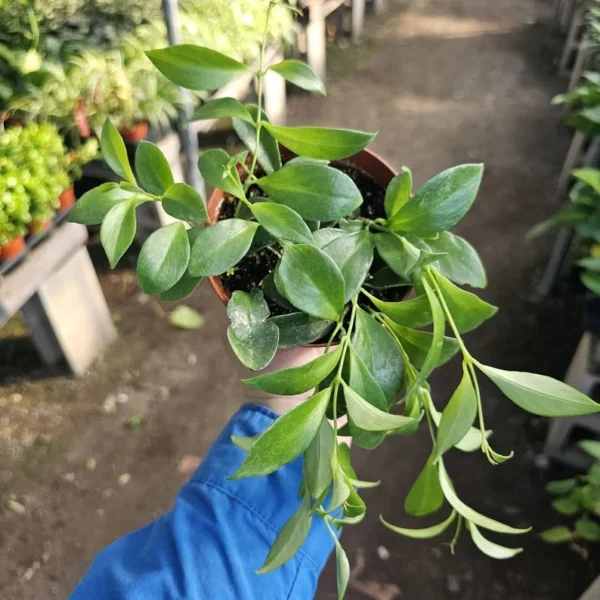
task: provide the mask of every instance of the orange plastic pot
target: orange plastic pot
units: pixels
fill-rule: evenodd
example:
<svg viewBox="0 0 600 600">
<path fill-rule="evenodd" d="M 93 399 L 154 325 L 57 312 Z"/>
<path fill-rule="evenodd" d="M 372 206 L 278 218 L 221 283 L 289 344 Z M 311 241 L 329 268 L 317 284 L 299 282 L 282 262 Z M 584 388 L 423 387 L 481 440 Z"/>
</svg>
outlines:
<svg viewBox="0 0 600 600">
<path fill-rule="evenodd" d="M 125 142 L 133 144 L 139 142 L 147 137 L 149 129 L 149 122 L 142 121 L 135 124 L 134 126 L 125 128 L 119 128 L 119 132 L 120 132 Z"/>
<path fill-rule="evenodd" d="M 35 220 L 30 222 L 28 226 L 28 231 L 30 235 L 34 235 L 42 233 L 50 229 L 53 220 L 49 219 L 48 220 L 42 221 Z"/>
<path fill-rule="evenodd" d="M 23 236 L 19 236 L 6 244 L 0 247 L 0 260 L 7 260 L 12 259 L 17 257 L 23 253 L 25 249 L 25 241 Z"/>
<path fill-rule="evenodd" d="M 59 197 L 60 205 L 60 211 L 64 211 L 69 209 L 74 205 L 76 200 L 73 186 L 72 186 L 62 192 Z"/>
</svg>

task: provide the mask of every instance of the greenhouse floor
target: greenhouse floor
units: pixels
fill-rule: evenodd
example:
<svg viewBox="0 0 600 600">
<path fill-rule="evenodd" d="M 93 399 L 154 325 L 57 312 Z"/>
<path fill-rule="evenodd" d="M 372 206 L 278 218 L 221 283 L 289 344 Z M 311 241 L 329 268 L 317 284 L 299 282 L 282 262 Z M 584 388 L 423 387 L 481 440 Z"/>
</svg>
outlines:
<svg viewBox="0 0 600 600">
<path fill-rule="evenodd" d="M 548 104 L 553 95 L 564 90 L 566 82 L 556 77 L 553 62 L 561 48 L 550 26 L 552 3 L 548 0 L 407 0 L 392 2 L 387 15 L 369 21 L 363 44 L 331 51 L 327 98 L 291 97 L 289 122 L 324 124 L 381 131 L 373 147 L 393 165 L 409 164 L 419 184 L 445 167 L 464 162 L 485 161 L 486 172 L 478 203 L 457 230 L 475 244 L 487 265 L 490 284 L 483 296 L 502 308 L 497 317 L 468 338 L 471 350 L 481 361 L 503 368 L 537 371 L 562 377 L 580 334 L 578 302 L 566 293 L 540 304 L 533 301 L 533 289 L 548 253 L 551 238 L 525 244 L 526 230 L 558 208 L 552 196 L 569 141 L 560 109 Z M 198 332 L 175 330 L 164 317 L 169 308 L 139 293 L 133 270 L 127 269 L 100 275 L 121 338 L 83 379 L 75 380 L 43 369 L 18 321 L 0 332 L 0 516 L 0 597 L 7 600 L 65 599 L 97 552 L 118 536 L 153 519 L 171 506 L 175 493 L 244 398 L 235 361 L 226 343 L 226 313 L 206 284 L 187 302 L 206 316 L 206 326 Z M 403 498 L 429 453 L 428 435 L 424 431 L 410 438 L 395 437 L 371 454 L 354 450 L 356 470 L 367 479 L 383 479 L 381 488 L 364 493 L 370 511 L 365 524 L 345 530 L 344 541 L 353 569 L 348 599 L 576 600 L 597 572 L 598 558 L 586 560 L 566 547 L 545 546 L 535 535 L 502 541 L 508 545 L 524 545 L 526 552 L 505 563 L 483 557 L 464 536 L 454 557 L 440 541 L 411 541 L 399 537 L 378 525 L 379 513 L 394 523 L 412 525 L 402 512 Z M 492 469 L 480 454 L 452 456 L 448 467 L 462 496 L 474 507 L 517 526 L 532 525 L 537 532 L 559 521 L 543 488 L 549 474 L 535 467 L 547 422 L 527 417 L 484 381 L 486 414 L 498 451 L 515 450 L 515 459 Z M 454 364 L 433 380 L 434 397 L 445 403 L 459 378 Z M 336 598 L 334 568 L 328 565 L 316 597 L 321 600 Z"/>
</svg>

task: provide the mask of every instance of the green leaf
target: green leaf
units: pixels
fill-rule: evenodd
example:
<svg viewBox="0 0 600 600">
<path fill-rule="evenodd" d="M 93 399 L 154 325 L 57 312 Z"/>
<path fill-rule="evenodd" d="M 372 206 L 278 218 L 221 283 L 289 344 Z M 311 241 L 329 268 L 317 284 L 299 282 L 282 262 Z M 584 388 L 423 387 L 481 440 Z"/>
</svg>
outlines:
<svg viewBox="0 0 600 600">
<path fill-rule="evenodd" d="M 170 324 L 181 329 L 190 330 L 197 330 L 203 327 L 205 320 L 203 316 L 193 309 L 184 305 L 179 306 L 170 314 L 168 319 Z"/>
<path fill-rule="evenodd" d="M 190 248 L 185 226 L 181 223 L 172 223 L 157 230 L 148 237 L 141 250 L 137 266 L 138 280 L 143 291 L 148 294 L 158 294 L 166 291 L 176 284 L 183 276 L 187 269 L 190 255 Z"/>
<path fill-rule="evenodd" d="M 389 226 L 392 230 L 410 233 L 420 236 L 433 236 L 450 228 L 460 221 L 470 208 L 477 194 L 483 173 L 483 166 L 478 164 L 453 167 L 437 175 L 422 186 L 400 209 L 389 221 Z"/>
<path fill-rule="evenodd" d="M 342 160 L 360 152 L 373 140 L 376 134 L 367 133 L 348 129 L 335 129 L 316 127 L 293 127 L 277 126 L 267 123 L 263 126 L 284 146 L 294 153 L 308 158 L 334 160 Z"/>
<path fill-rule="evenodd" d="M 191 119 L 192 121 L 210 119 L 234 118 L 242 120 L 254 126 L 254 122 L 252 117 L 246 107 L 238 100 L 234 98 L 225 97 L 208 101 L 197 109 L 194 113 Z"/>
<path fill-rule="evenodd" d="M 341 236 L 346 235 L 345 232 L 337 228 L 325 227 L 326 228 L 319 229 L 314 232 L 313 233 L 314 242 L 317 247 L 322 248 L 328 244 Z"/>
<path fill-rule="evenodd" d="M 168 161 L 160 149 L 155 145 L 147 141 L 141 141 L 137 148 L 135 156 L 135 167 L 136 173 L 143 187 L 149 192 L 156 195 L 161 196 L 174 182 L 173 176 Z"/>
<path fill-rule="evenodd" d="M 101 135 L 100 145 L 103 157 L 106 162 L 115 173 L 124 179 L 135 185 L 136 181 L 129 162 L 125 145 L 121 136 L 115 126 L 107 119 L 104 124 Z"/>
<path fill-rule="evenodd" d="M 307 537 L 311 526 L 312 521 L 311 502 L 308 496 L 305 495 L 299 508 L 285 524 L 277 536 L 269 552 L 264 564 L 257 572 L 259 574 L 267 573 L 279 567 L 289 561 L 300 549 Z"/>
<path fill-rule="evenodd" d="M 406 167 L 402 167 L 402 172 L 394 177 L 389 183 L 385 194 L 384 205 L 385 213 L 388 218 L 394 216 L 402 207 L 409 200 L 412 189 L 412 175 L 410 170 Z"/>
<path fill-rule="evenodd" d="M 473 541 L 480 551 L 492 558 L 501 560 L 511 558 L 522 552 L 524 548 L 507 548 L 490 541 L 483 536 L 474 523 L 469 523 L 468 527 Z"/>
<path fill-rule="evenodd" d="M 395 234 L 389 233 L 380 233 L 372 235 L 372 239 L 381 257 L 396 274 L 407 279 L 419 261 L 421 251 L 405 239 Z"/>
<path fill-rule="evenodd" d="M 408 355 L 412 363 L 416 368 L 420 369 L 423 365 L 433 341 L 433 334 L 431 333 L 407 328 L 399 325 L 386 318 L 386 323 L 390 328 L 399 338 L 405 351 Z M 439 360 L 436 366 L 440 366 L 452 358 L 458 350 L 458 342 L 453 338 L 445 336 L 444 338 Z"/>
<path fill-rule="evenodd" d="M 565 497 L 563 498 L 558 498 L 552 502 L 552 507 L 558 512 L 563 515 L 572 516 L 580 512 L 581 508 L 580 504 L 572 497 Z"/>
<path fill-rule="evenodd" d="M 297 60 L 288 59 L 269 67 L 269 70 L 276 72 L 288 81 L 305 90 L 326 95 L 325 86 L 314 71 L 306 64 Z"/>
<path fill-rule="evenodd" d="M 353 422 L 361 428 L 370 431 L 387 431 L 409 426 L 418 420 L 400 415 L 390 414 L 373 406 L 355 392 L 343 381 L 344 392 L 348 413 Z"/>
<path fill-rule="evenodd" d="M 329 388 L 314 395 L 303 403 L 299 404 L 274 421 L 269 427 L 256 441 L 250 449 L 247 456 L 241 466 L 231 479 L 236 479 L 266 475 L 275 471 L 284 465 L 292 461 L 306 450 L 318 432 L 325 415 L 325 411 L 330 397 Z"/>
<path fill-rule="evenodd" d="M 442 232 L 436 240 L 429 239 L 426 243 L 422 240 L 409 235 L 409 240 L 418 247 L 437 254 L 447 254 L 430 263 L 433 267 L 448 279 L 460 285 L 468 284 L 474 287 L 484 288 L 487 284 L 487 280 L 484 267 L 475 249 L 464 239 L 449 232 Z"/>
<path fill-rule="evenodd" d="M 597 295 L 600 295 L 600 274 L 588 272 L 585 272 L 581 274 L 580 278 L 583 284 L 592 292 Z"/>
<path fill-rule="evenodd" d="M 367 276 L 373 260 L 373 248 L 368 230 L 341 236 L 339 236 L 321 249 L 332 258 L 342 273 L 345 283 L 344 303 L 349 302 L 351 298 L 355 296 L 365 280 Z"/>
<path fill-rule="evenodd" d="M 184 88 L 195 90 L 215 90 L 220 88 L 248 70 L 247 66 L 229 57 L 210 49 L 190 44 L 183 44 L 160 49 L 147 51 L 146 54 L 156 68 L 172 82 Z"/>
<path fill-rule="evenodd" d="M 198 162 L 199 169 L 203 178 L 214 187 L 222 190 L 238 198 L 246 197 L 237 170 L 234 168 L 229 169 L 230 156 L 227 152 L 221 149 L 211 149 L 201 153 Z"/>
<path fill-rule="evenodd" d="M 264 171 L 268 174 L 281 169 L 282 165 L 278 142 L 273 137 L 264 127 L 261 127 L 259 143 L 257 155 L 257 162 L 263 167 Z M 256 149 L 256 127 L 242 120 L 234 118 L 232 123 L 235 132 L 250 152 L 254 153 Z M 258 107 L 254 105 L 247 105 L 246 107 L 251 116 L 254 121 L 258 121 Z M 269 120 L 263 110 L 261 119 L 264 122 Z"/>
<path fill-rule="evenodd" d="M 332 427 L 328 421 L 324 419 L 320 426 L 319 431 L 305 452 L 304 457 L 304 477 L 307 488 L 313 498 L 320 498 L 330 486 L 333 479 L 332 460 L 333 451 L 336 441 Z"/>
<path fill-rule="evenodd" d="M 299 244 L 286 247 L 278 269 L 278 277 L 283 289 L 283 293 L 293 306 L 306 313 L 315 317 L 337 321 L 343 312 L 344 304 L 344 280 L 341 272 L 333 260 L 321 250 L 312 245 Z"/>
<path fill-rule="evenodd" d="M 334 322 L 330 320 L 320 319 L 311 316 L 301 312 L 292 313 L 273 317 L 269 320 L 276 324 L 279 329 L 279 348 L 291 348 L 312 343 L 321 339 L 326 333 L 332 329 Z"/>
<path fill-rule="evenodd" d="M 350 448 L 347 443 L 341 441 L 338 445 L 338 463 L 344 475 L 351 480 L 356 480 L 357 476 L 355 471 L 351 464 L 350 457 Z"/>
<path fill-rule="evenodd" d="M 456 518 L 456 512 L 453 510 L 449 517 L 441 523 L 433 526 L 421 529 L 411 529 L 394 526 L 387 522 L 380 515 L 380 520 L 385 527 L 401 535 L 414 539 L 429 539 L 437 536 L 444 532 L 454 521 Z"/>
<path fill-rule="evenodd" d="M 580 168 L 572 171 L 571 175 L 576 179 L 585 183 L 594 189 L 598 193 L 600 193 L 600 170 L 593 168 Z"/>
<path fill-rule="evenodd" d="M 238 447 L 246 452 L 248 452 L 253 444 L 261 435 L 249 436 L 242 436 L 232 435 L 231 438 L 232 443 Z"/>
<path fill-rule="evenodd" d="M 365 284 L 365 285 L 376 290 L 383 290 L 401 287 L 407 287 L 411 285 L 409 281 L 399 276 L 388 267 L 384 266 L 376 271 L 372 276 Z"/>
<path fill-rule="evenodd" d="M 563 543 L 572 541 L 573 537 L 573 532 L 564 526 L 556 526 L 544 531 L 540 535 L 541 539 L 547 543 L 554 544 Z"/>
<path fill-rule="evenodd" d="M 295 395 L 303 393 L 314 388 L 330 374 L 339 362 L 342 350 L 342 346 L 338 347 L 301 366 L 285 369 L 262 375 L 249 379 L 244 379 L 243 382 L 268 393 L 280 395 Z"/>
<path fill-rule="evenodd" d="M 268 321 L 269 309 L 259 288 L 253 288 L 249 294 L 239 290 L 233 292 L 227 306 L 227 313 L 231 323 L 227 331 L 228 339 L 232 348 L 237 356 L 244 365 L 253 370 L 259 370 L 264 368 L 270 363 L 274 356 L 278 346 L 279 331 L 276 325 Z"/>
<path fill-rule="evenodd" d="M 257 203 L 252 205 L 252 212 L 259 223 L 272 235 L 279 240 L 284 240 L 299 244 L 309 244 L 313 242 L 312 233 L 300 215 L 290 208 L 286 206 L 268 202 Z"/>
<path fill-rule="evenodd" d="M 168 290 L 161 293 L 160 300 L 166 302 L 174 302 L 182 300 L 190 295 L 195 291 L 202 279 L 203 278 L 184 276 Z"/>
<path fill-rule="evenodd" d="M 595 413 L 600 411 L 600 405 L 577 390 L 564 383 L 547 376 L 521 372 L 502 370 L 477 363 L 478 367 L 495 383 L 506 396 L 523 409 L 533 414 L 550 417 L 583 415 Z"/>
<path fill-rule="evenodd" d="M 204 202 L 201 196 L 194 188 L 187 184 L 183 183 L 174 183 L 168 187 L 162 198 L 162 205 L 165 211 L 170 215 L 178 219 L 185 221 L 194 221 L 207 222 L 209 221 Z"/>
<path fill-rule="evenodd" d="M 575 488 L 576 484 L 576 478 L 568 478 L 570 479 L 558 480 L 549 482 L 546 486 L 546 491 L 554 495 L 561 495 L 570 492 Z"/>
<path fill-rule="evenodd" d="M 582 518 L 577 520 L 575 524 L 575 529 L 577 533 L 580 537 L 586 541 L 591 542 L 596 542 L 600 541 L 600 525 L 595 521 L 591 519 L 587 518 Z"/>
<path fill-rule="evenodd" d="M 367 293 L 368 297 L 378 309 L 386 315 L 393 321 L 398 324 L 409 327 L 417 328 L 426 326 L 432 323 L 432 317 L 430 305 L 426 295 L 422 295 L 412 299 L 398 302 L 391 302 L 383 301 Z"/>
<path fill-rule="evenodd" d="M 595 459 L 600 461 L 600 442 L 593 440 L 583 440 L 578 443 L 578 446 Z"/>
<path fill-rule="evenodd" d="M 327 509 L 328 514 L 332 512 L 346 501 L 350 495 L 351 491 L 347 478 L 339 467 L 334 470 L 333 485 L 333 489 L 331 495 L 330 503 Z"/>
<path fill-rule="evenodd" d="M 136 203 L 132 200 L 128 200 L 113 206 L 106 215 L 102 223 L 100 237 L 111 267 L 113 269 L 134 240 L 136 228 L 136 214 L 135 209 Z"/>
<path fill-rule="evenodd" d="M 403 384 L 404 376 L 404 363 L 400 349 L 395 341 L 388 331 L 370 315 L 362 309 L 357 308 L 355 326 L 351 341 L 354 349 L 374 377 L 386 396 L 388 407 L 393 405 Z"/>
<path fill-rule="evenodd" d="M 422 279 L 422 284 L 429 302 L 432 314 L 433 322 L 433 332 L 429 349 L 426 355 L 415 383 L 415 388 L 420 386 L 433 371 L 440 362 L 441 357 L 444 346 L 445 335 L 444 337 L 446 323 L 445 316 L 438 299 L 426 279 Z"/>
<path fill-rule="evenodd" d="M 430 456 L 421 472 L 409 492 L 405 500 L 404 507 L 407 514 L 418 516 L 422 516 L 430 514 L 438 510 L 443 505 L 444 497 L 438 478 L 437 470 L 433 462 L 433 456 Z"/>
<path fill-rule="evenodd" d="M 477 401 L 474 387 L 468 371 L 463 362 L 463 375 L 460 383 L 456 389 L 443 412 L 438 428 L 436 446 L 436 458 L 440 457 L 448 450 L 463 440 L 469 431 L 477 414 Z"/>
<path fill-rule="evenodd" d="M 275 274 L 278 270 L 279 263 L 277 263 L 274 271 L 266 276 L 261 283 L 260 286 L 266 297 L 267 297 L 280 307 L 293 311 L 295 309 L 280 292 L 275 283 Z M 260 234 L 261 229 L 257 230 Z M 298 314 L 304 314 L 303 312 Z M 280 342 L 281 344 L 281 337 Z"/>
<path fill-rule="evenodd" d="M 259 179 L 257 183 L 268 195 L 270 200 L 285 205 L 294 210 L 305 220 L 324 221 L 332 221 L 351 213 L 361 205 L 362 201 L 361 194 L 352 179 L 340 171 L 331 167 L 318 164 L 301 164 L 285 167 Z"/>
<path fill-rule="evenodd" d="M 192 246 L 189 267 L 189 275 L 196 277 L 202 277 L 222 274 L 237 264 L 248 252 L 258 225 L 257 223 L 232 218 L 218 222 L 200 230 Z"/>
<path fill-rule="evenodd" d="M 347 556 L 340 543 L 337 537 L 326 522 L 328 528 L 335 543 L 336 563 L 336 572 L 337 586 L 338 600 L 343 600 L 345 595 L 350 577 L 350 565 Z"/>
<path fill-rule="evenodd" d="M 455 324 L 460 333 L 464 333 L 476 328 L 482 323 L 496 314 L 498 308 L 482 300 L 472 293 L 461 289 L 456 286 L 436 271 L 434 271 L 436 281 L 439 287 L 442 296 L 453 318 Z"/>
<path fill-rule="evenodd" d="M 149 200 L 149 198 L 143 196 L 142 191 L 136 192 L 123 189 L 116 183 L 112 182 L 107 182 L 87 192 L 79 198 L 69 214 L 68 220 L 71 222 L 93 225 L 100 224 L 111 209 L 117 204 L 127 200 Z"/>
<path fill-rule="evenodd" d="M 490 518 L 480 514 L 468 506 L 459 499 L 454 490 L 450 479 L 444 465 L 443 459 L 440 459 L 438 463 L 439 476 L 440 482 L 444 495 L 451 506 L 461 515 L 467 520 L 483 528 L 500 533 L 513 534 L 518 534 L 527 533 L 532 528 L 522 529 L 517 529 L 498 522 Z"/>
</svg>

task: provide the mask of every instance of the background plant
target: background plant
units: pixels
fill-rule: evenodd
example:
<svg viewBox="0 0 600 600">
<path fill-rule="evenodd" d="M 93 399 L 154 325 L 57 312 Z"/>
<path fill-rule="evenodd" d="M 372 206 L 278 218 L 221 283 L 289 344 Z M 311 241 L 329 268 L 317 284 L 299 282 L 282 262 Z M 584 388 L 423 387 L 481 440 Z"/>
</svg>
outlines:
<svg viewBox="0 0 600 600">
<path fill-rule="evenodd" d="M 161 202 L 166 212 L 183 221 L 159 229 L 145 241 L 136 268 L 141 289 L 171 302 L 188 296 L 204 277 L 225 276 L 249 255 L 273 257 L 273 271 L 249 291 L 234 290 L 227 307 L 230 324 L 227 334 L 233 351 L 246 366 L 258 372 L 269 364 L 278 349 L 295 347 L 326 339 L 326 353 L 306 365 L 250 378 L 245 383 L 272 394 L 294 395 L 314 390 L 313 396 L 278 419 L 258 438 L 234 438 L 234 442 L 248 454 L 232 479 L 267 475 L 303 454 L 304 480 L 299 491 L 299 508 L 282 529 L 259 572 L 269 571 L 288 561 L 302 545 L 314 518 L 323 519 L 335 540 L 339 597 L 345 595 L 350 565 L 335 532 L 343 525 L 360 523 L 367 511 L 360 490 L 380 483 L 361 480 L 352 467 L 348 445 L 337 443 L 338 434 L 349 434 L 359 447 L 374 448 L 388 436 L 412 434 L 423 424 L 433 440 L 431 453 L 405 500 L 406 513 L 422 517 L 450 505 L 440 524 L 415 530 L 382 523 L 398 533 L 418 539 L 429 538 L 453 528 L 452 549 L 464 528 L 481 551 L 495 558 L 510 558 L 522 550 L 488 541 L 481 530 L 515 535 L 527 532 L 483 516 L 462 501 L 445 466 L 445 454 L 453 448 L 466 452 L 481 451 L 493 465 L 511 458 L 491 448 L 478 379 L 482 373 L 519 407 L 541 416 L 598 413 L 600 405 L 565 384 L 542 375 L 501 370 L 479 362 L 467 349 L 463 336 L 493 316 L 498 309 L 459 286 L 486 287 L 486 273 L 476 252 L 466 240 L 448 231 L 471 209 L 483 174 L 483 165 L 463 165 L 442 171 L 413 194 L 411 172 L 406 168 L 389 183 L 379 215 L 361 213 L 363 198 L 354 181 L 338 168 L 339 162 L 363 150 L 376 135 L 353 130 L 312 127 L 284 127 L 271 124 L 262 109 L 262 84 L 265 72 L 263 39 L 257 77 L 258 105 L 244 105 L 231 97 L 210 101 L 196 111 L 195 119 L 230 117 L 247 150 L 233 156 L 220 149 L 203 151 L 198 164 L 205 181 L 227 193 L 235 214 L 206 226 L 208 219 L 202 198 L 186 184 L 174 183 L 166 159 L 156 147 L 144 141 L 136 152 L 134 174 L 118 131 L 107 121 L 100 141 L 104 158 L 124 182 L 102 186 L 83 195 L 72 214 L 73 221 L 101 225 L 101 239 L 111 265 L 115 266 L 133 240 L 136 228 L 135 207 L 143 202 Z M 196 90 L 215 90 L 250 69 L 241 62 L 203 47 L 187 45 L 147 52 L 154 65 L 174 83 Z M 461 357 L 463 378 L 441 413 L 434 404 L 428 380 L 434 370 L 457 354 Z M 324 85 L 304 63 L 289 60 L 267 67 L 292 83 L 313 92 L 324 93 Z M 287 313 L 272 315 L 265 296 L 287 307 Z M 279 143 L 296 156 L 289 161 L 280 152 Z M 269 1 L 266 22 L 273 9 L 289 10 Z M 401 299 L 412 288 L 415 297 Z"/>
</svg>

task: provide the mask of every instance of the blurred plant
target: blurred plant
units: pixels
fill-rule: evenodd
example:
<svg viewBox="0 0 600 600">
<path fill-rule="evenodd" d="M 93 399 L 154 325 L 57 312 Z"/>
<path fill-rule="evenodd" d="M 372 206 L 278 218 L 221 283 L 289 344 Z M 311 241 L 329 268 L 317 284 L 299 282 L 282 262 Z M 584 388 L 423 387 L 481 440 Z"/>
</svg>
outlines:
<svg viewBox="0 0 600 600">
<path fill-rule="evenodd" d="M 549 482 L 545 489 L 551 494 L 557 497 L 552 503 L 552 507 L 561 515 L 576 518 L 573 526 L 569 527 L 562 525 L 553 527 L 542 532 L 539 536 L 549 544 L 570 543 L 572 548 L 587 558 L 588 552 L 584 542 L 596 542 L 600 541 L 600 486 L 600 442 L 591 440 L 583 440 L 578 445 L 595 460 L 586 475 Z"/>
<path fill-rule="evenodd" d="M 76 149 L 69 152 L 64 155 L 63 165 L 68 174 L 71 181 L 80 179 L 82 175 L 82 166 L 99 157 L 99 141 L 95 138 L 91 138 Z"/>
<path fill-rule="evenodd" d="M 552 104 L 566 104 L 570 105 L 571 109 L 565 120 L 566 124 L 586 134 L 596 134 L 600 133 L 600 73 L 591 71 L 583 73 L 581 84 L 572 91 L 572 92 L 555 96 L 552 100 Z"/>
</svg>

